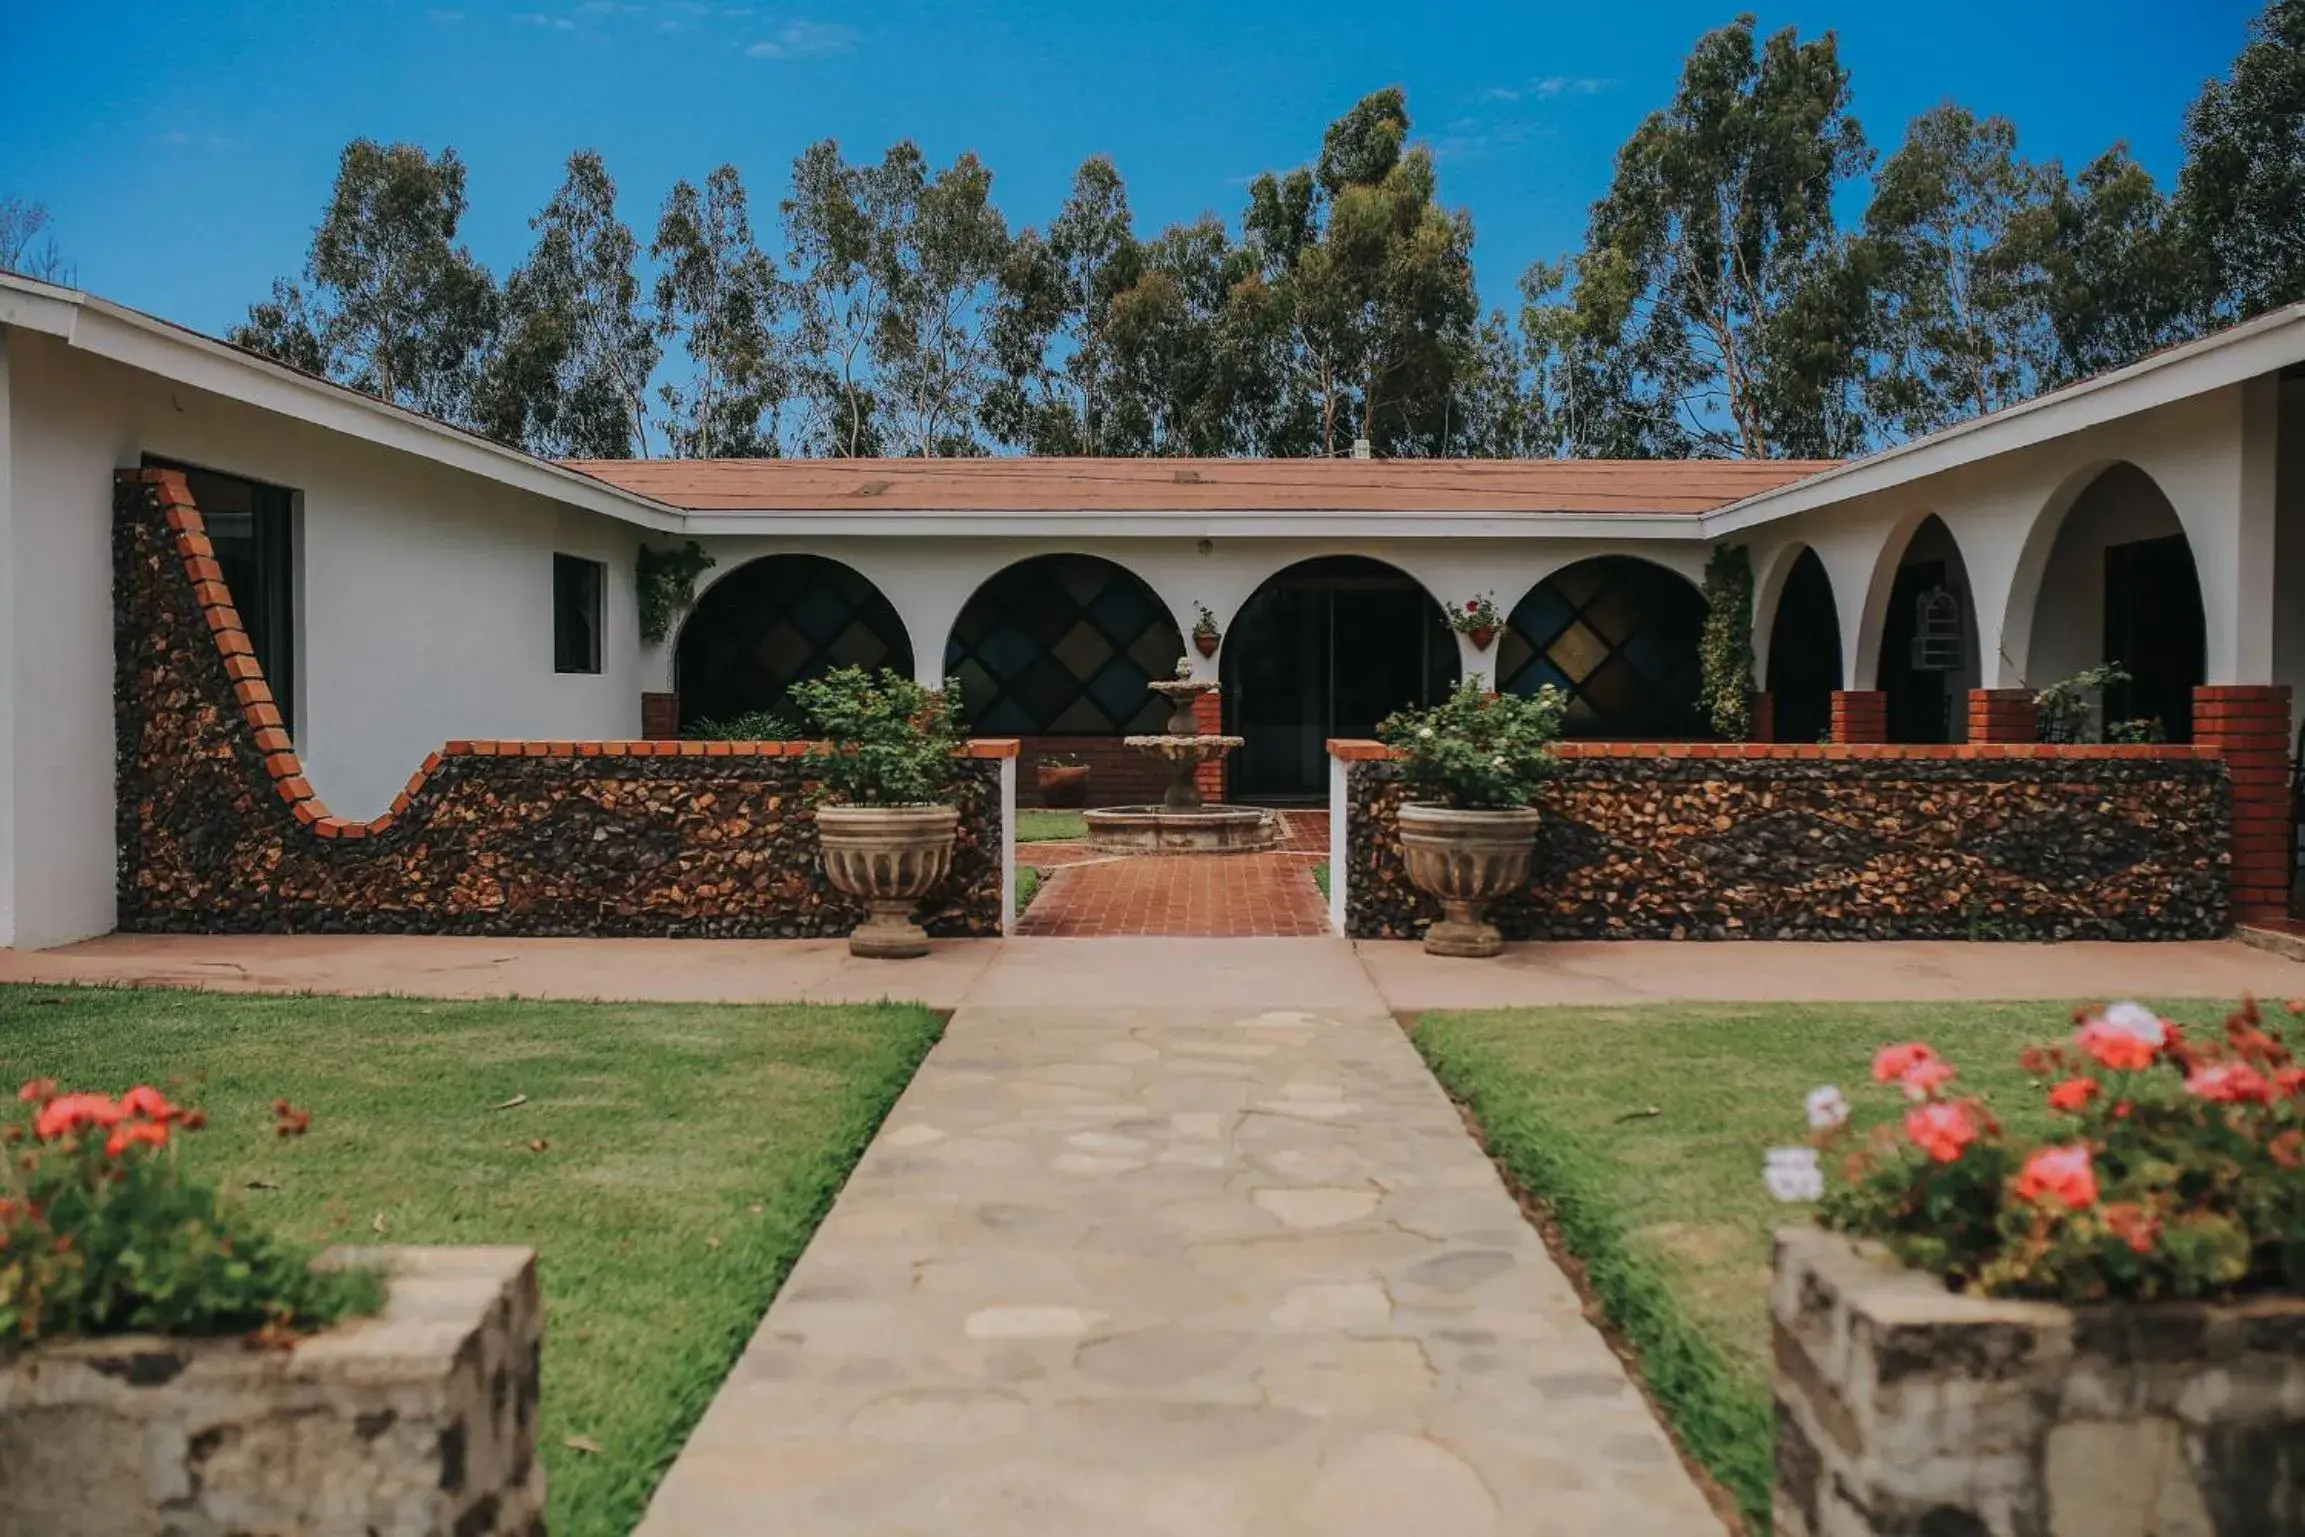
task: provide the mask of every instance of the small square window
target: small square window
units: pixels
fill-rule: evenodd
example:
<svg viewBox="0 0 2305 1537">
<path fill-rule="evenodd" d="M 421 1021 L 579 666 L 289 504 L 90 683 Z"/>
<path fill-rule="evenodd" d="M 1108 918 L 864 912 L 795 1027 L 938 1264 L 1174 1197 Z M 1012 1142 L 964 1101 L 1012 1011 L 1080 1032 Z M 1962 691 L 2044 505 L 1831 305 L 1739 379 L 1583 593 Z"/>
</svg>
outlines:
<svg viewBox="0 0 2305 1537">
<path fill-rule="evenodd" d="M 554 666 L 557 673 L 596 674 L 602 670 L 602 624 L 605 566 L 600 562 L 558 553 L 554 554 Z"/>
</svg>

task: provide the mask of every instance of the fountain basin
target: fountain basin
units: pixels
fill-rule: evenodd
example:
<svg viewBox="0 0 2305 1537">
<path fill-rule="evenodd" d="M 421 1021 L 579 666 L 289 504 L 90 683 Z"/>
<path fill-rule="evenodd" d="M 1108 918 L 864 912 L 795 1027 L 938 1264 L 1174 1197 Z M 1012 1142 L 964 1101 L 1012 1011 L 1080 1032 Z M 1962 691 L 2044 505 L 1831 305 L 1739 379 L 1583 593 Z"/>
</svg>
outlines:
<svg viewBox="0 0 2305 1537">
<path fill-rule="evenodd" d="M 1279 841 L 1280 823 L 1276 813 L 1264 808 L 1224 805 L 1185 806 L 1139 805 L 1090 809 L 1084 812 L 1092 848 L 1115 853 L 1206 854 L 1253 852 L 1269 849 Z"/>
</svg>

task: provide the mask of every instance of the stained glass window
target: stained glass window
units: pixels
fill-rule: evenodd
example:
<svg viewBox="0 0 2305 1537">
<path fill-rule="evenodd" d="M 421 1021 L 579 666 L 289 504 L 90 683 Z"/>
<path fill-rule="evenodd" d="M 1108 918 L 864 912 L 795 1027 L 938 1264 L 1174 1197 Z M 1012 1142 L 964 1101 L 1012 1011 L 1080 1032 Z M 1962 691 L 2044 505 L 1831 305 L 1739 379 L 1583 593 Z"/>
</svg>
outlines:
<svg viewBox="0 0 2305 1537">
<path fill-rule="evenodd" d="M 710 586 L 681 630 L 677 653 L 678 688 L 684 725 L 730 718 L 750 711 L 789 710 L 785 695 L 790 685 L 848 664 L 912 675 L 913 655 L 903 624 L 890 603 L 869 580 L 845 564 L 812 555 L 782 555 L 755 560 Z"/>
<path fill-rule="evenodd" d="M 1710 736 L 1697 705 L 1701 680 L 1700 645 L 1706 605 L 1694 586 L 1667 569 L 1633 557 L 1611 555 L 1579 562 L 1548 577 L 1517 603 L 1498 642 L 1497 673 L 1501 688 L 1530 695 L 1549 682 L 1570 695 L 1565 731 L 1576 738 L 1679 739 Z"/>
<path fill-rule="evenodd" d="M 945 671 L 960 680 L 965 711 L 974 731 L 991 735 L 1105 735 L 1159 731 L 1168 717 L 1167 705 L 1146 688 L 1151 679 L 1170 677 L 1185 648 L 1181 632 L 1161 601 L 1141 580 L 1113 562 L 1086 555 L 1050 555 L 1019 562 L 994 576 L 972 596 L 956 622 L 947 647 Z"/>
</svg>

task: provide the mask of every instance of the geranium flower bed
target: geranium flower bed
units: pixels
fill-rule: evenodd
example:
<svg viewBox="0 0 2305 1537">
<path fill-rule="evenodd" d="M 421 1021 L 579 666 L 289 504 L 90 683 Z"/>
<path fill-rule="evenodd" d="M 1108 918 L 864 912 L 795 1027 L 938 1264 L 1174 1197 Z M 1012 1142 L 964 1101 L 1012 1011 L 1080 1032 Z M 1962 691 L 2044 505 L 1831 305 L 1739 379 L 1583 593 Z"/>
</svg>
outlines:
<svg viewBox="0 0 2305 1537">
<path fill-rule="evenodd" d="M 312 1249 L 282 1240 L 220 1197 L 213 1183 L 187 1175 L 176 1155 L 176 1136 L 205 1126 L 203 1113 L 174 1103 L 151 1085 L 137 1085 L 117 1098 L 98 1092 L 61 1092 L 54 1080 L 25 1082 L 0 1133 L 8 1157 L 0 1181 L 0 1350 L 42 1338 L 126 1333 L 207 1334 L 247 1331 L 268 1337 L 315 1329 L 351 1314 L 375 1311 L 382 1299 L 381 1282 L 369 1271 L 313 1269 Z M 281 1100 L 274 1111 L 280 1135 L 302 1135 L 310 1118 Z"/>
<path fill-rule="evenodd" d="M 1802 1145 L 1770 1150 L 1763 1177 L 1780 1201 L 1819 1200 L 1823 1225 L 1852 1236 L 1879 1240 L 1902 1261 L 1976 1294 L 2083 1302 L 2220 1296 L 2258 1290 L 2299 1290 L 2305 1282 L 2305 1075 L 2290 1038 L 2301 1003 L 2271 1015 L 2249 1001 L 2216 1028 L 2186 1028 L 2137 1003 L 2078 1010 L 2068 1037 L 2025 1049 L 2018 1058 L 2056 1120 L 2049 1138 L 2013 1138 L 1983 1099 L 1961 1093 L 1960 1069 L 1922 1040 L 1887 1046 L 1874 1057 L 1872 1077 L 1894 1108 L 1861 1133 L 1839 1089 L 1821 1088 L 1809 1097 L 1810 1136 Z"/>
</svg>

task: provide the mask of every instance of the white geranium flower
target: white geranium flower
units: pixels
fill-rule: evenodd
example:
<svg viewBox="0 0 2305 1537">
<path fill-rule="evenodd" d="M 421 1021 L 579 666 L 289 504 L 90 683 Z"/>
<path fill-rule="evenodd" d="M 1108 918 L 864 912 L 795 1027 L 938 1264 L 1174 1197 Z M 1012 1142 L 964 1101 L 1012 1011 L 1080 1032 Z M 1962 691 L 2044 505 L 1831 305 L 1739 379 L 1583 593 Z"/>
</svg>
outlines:
<svg viewBox="0 0 2305 1537">
<path fill-rule="evenodd" d="M 1432 740 L 1435 734 L 1433 728 L 1428 726 L 1419 729 L 1416 736 L 1420 740 Z"/>
<path fill-rule="evenodd" d="M 2136 1039 L 2157 1049 L 2166 1043 L 2167 1030 L 2163 1021 L 2150 1009 L 2132 1000 L 2121 1000 L 2110 1005 L 2101 1016 L 2103 1023 L 2115 1031 Z"/>
<path fill-rule="evenodd" d="M 1805 1107 L 1809 1125 L 1815 1130 L 1828 1130 L 1844 1124 L 1850 1117 L 1850 1107 L 1842 1091 L 1833 1085 L 1823 1085 L 1813 1090 L 1806 1096 Z"/>
<path fill-rule="evenodd" d="M 1817 1150 L 1805 1146 L 1771 1148 L 1766 1151 L 1763 1175 L 1765 1184 L 1774 1198 L 1786 1204 L 1817 1201 L 1824 1194 L 1824 1179 Z"/>
<path fill-rule="evenodd" d="M 1507 760 L 1502 756 L 1497 756 L 1492 758 L 1492 765 L 1500 769 L 1508 767 Z"/>
</svg>

